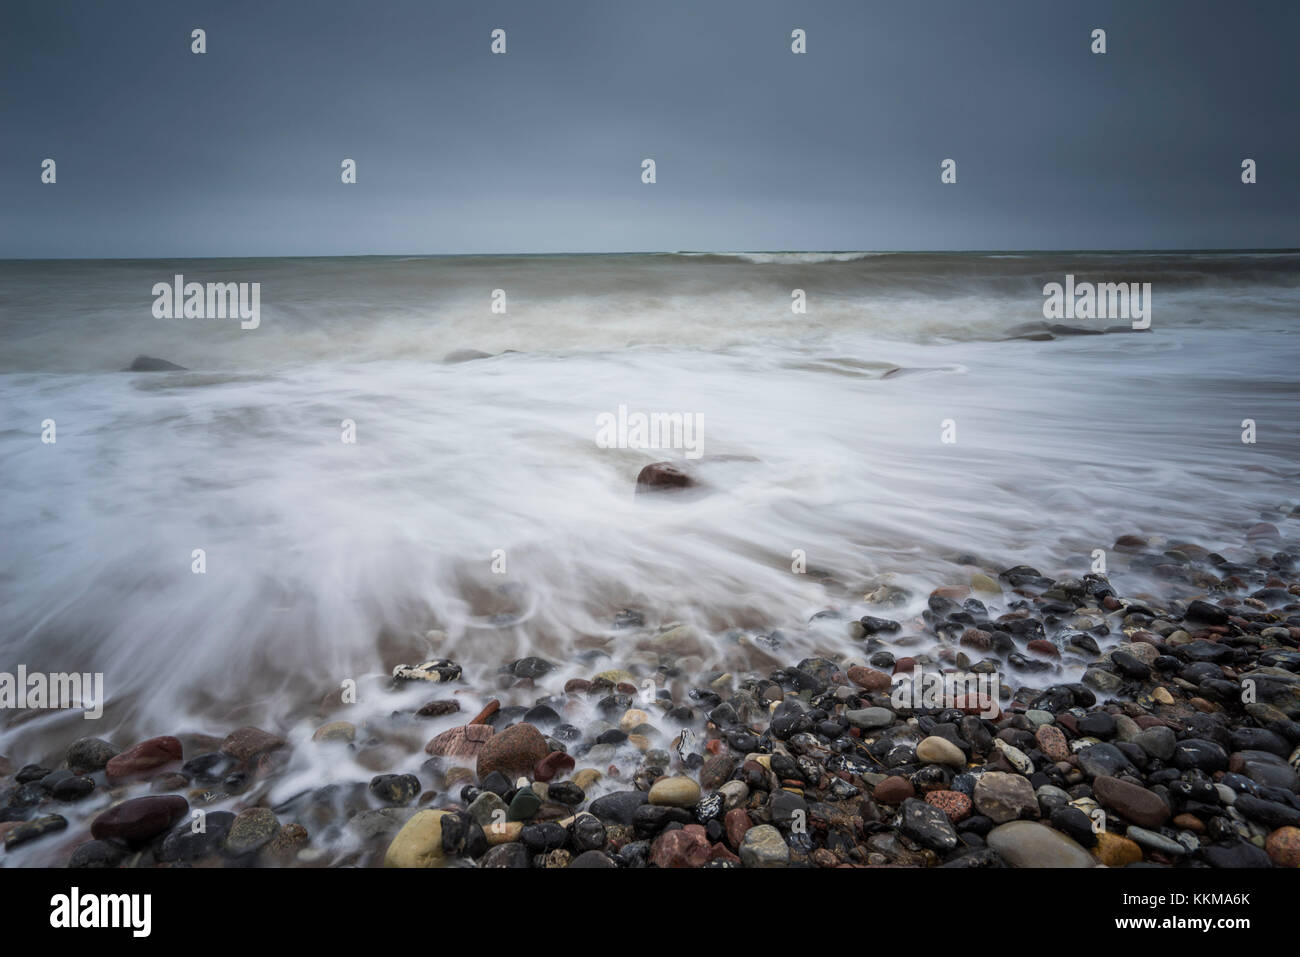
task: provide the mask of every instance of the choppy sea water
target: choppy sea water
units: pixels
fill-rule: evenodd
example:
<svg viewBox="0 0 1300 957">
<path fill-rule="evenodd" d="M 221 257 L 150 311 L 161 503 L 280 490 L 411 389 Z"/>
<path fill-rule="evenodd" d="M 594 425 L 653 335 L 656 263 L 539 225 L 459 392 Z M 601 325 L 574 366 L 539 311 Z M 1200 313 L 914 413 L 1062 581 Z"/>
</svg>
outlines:
<svg viewBox="0 0 1300 957">
<path fill-rule="evenodd" d="M 885 580 L 916 591 L 915 603 L 890 617 L 918 613 L 930 588 L 1024 561 L 1050 574 L 1088 572 L 1092 552 L 1131 532 L 1227 550 L 1263 517 L 1292 537 L 1300 462 L 1300 254 L 680 254 L 664 255 L 0 263 L 0 670 L 103 672 L 108 709 L 97 723 L 64 713 L 10 722 L 0 731 L 0 751 L 21 750 L 24 738 L 93 734 L 118 740 L 249 723 L 290 730 L 345 677 L 377 685 L 394 665 L 432 654 L 453 658 L 486 694 L 501 663 L 534 654 L 561 665 L 539 687 L 645 658 L 648 635 L 673 620 L 695 626 L 701 667 L 767 668 L 815 653 L 860 654 L 845 621 L 872 610 L 861 597 Z M 598 447 L 596 417 L 619 409 L 700 416 L 707 495 L 634 495 L 638 470 L 682 451 Z M 1009 339 L 1007 330 L 1043 319 L 1043 285 L 1065 278 L 1152 282 L 1151 331 Z M 180 274 L 188 281 L 260 282 L 261 325 L 247 331 L 231 320 L 154 318 L 152 286 Z M 166 358 L 189 371 L 122 372 L 137 354 Z M 1122 594 L 1149 584 L 1118 557 L 1112 576 Z M 625 607 L 644 616 L 646 631 L 611 627 Z M 782 644 L 770 659 L 750 638 L 777 631 Z M 469 348 L 492 356 L 449 364 L 443 357 Z M 1114 320 L 1074 320 L 1079 331 L 1098 332 Z M 794 288 L 806 291 L 808 313 L 791 313 Z M 807 554 L 808 575 L 791 572 L 793 551 Z M 492 290 L 505 290 L 506 314 L 491 312 Z M 1258 441 L 1242 443 L 1243 419 L 1255 420 Z M 193 550 L 205 550 L 206 574 L 192 574 Z M 341 442 L 342 421 L 356 423 L 356 444 Z M 44 420 L 56 421 L 57 442 L 41 442 Z M 955 426 L 955 443 L 941 442 L 945 419 Z"/>
</svg>

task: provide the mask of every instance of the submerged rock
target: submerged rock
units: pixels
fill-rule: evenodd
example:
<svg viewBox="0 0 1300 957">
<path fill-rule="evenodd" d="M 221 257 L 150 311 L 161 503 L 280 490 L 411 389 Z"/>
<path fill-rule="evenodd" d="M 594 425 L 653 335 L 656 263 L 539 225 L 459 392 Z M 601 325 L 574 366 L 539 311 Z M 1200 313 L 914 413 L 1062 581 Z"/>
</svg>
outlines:
<svg viewBox="0 0 1300 957">
<path fill-rule="evenodd" d="M 636 478 L 636 491 L 639 493 L 691 488 L 698 485 L 697 480 L 670 462 L 658 462 L 643 467 Z"/>
<path fill-rule="evenodd" d="M 124 371 L 140 372 L 187 371 L 186 367 L 181 366 L 164 359 L 142 355 L 138 355 Z"/>
</svg>

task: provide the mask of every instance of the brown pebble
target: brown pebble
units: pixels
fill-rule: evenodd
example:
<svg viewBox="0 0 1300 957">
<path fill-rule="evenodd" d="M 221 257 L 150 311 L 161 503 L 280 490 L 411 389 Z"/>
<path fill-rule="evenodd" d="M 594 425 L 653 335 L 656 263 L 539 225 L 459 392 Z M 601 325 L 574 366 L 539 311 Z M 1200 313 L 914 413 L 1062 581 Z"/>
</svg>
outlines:
<svg viewBox="0 0 1300 957">
<path fill-rule="evenodd" d="M 907 778 L 897 775 L 892 775 L 876 785 L 873 791 L 873 797 L 877 802 L 892 805 L 900 805 L 906 799 L 915 797 L 915 789 Z"/>
</svg>

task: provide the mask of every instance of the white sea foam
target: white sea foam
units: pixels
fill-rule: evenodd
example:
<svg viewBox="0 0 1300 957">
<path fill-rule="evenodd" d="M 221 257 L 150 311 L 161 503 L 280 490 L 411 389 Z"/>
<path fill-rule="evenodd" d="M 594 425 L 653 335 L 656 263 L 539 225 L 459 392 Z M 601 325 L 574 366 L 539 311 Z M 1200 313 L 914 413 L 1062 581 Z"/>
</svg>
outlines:
<svg viewBox="0 0 1300 957">
<path fill-rule="evenodd" d="M 1294 411 L 1299 346 L 1293 273 L 1156 284 L 1152 333 L 1001 342 L 1005 328 L 1041 313 L 1041 277 L 1060 274 L 1060 261 L 992 267 L 920 257 L 875 274 L 862 262 L 798 267 L 660 257 L 515 258 L 500 260 L 261 261 L 183 264 L 196 281 L 262 281 L 262 326 L 255 332 L 152 318 L 148 281 L 176 264 L 0 264 L 4 277 L 0 555 L 0 659 L 50 671 L 103 672 L 108 705 L 100 734 L 123 737 L 261 721 L 278 726 L 347 677 L 375 676 L 430 650 L 457 659 L 478 688 L 504 660 L 535 653 L 562 665 L 551 681 L 595 670 L 581 655 L 600 647 L 619 665 L 638 640 L 609 626 L 620 608 L 640 608 L 651 626 L 680 619 L 705 635 L 704 658 L 722 666 L 741 653 L 730 630 L 783 633 L 782 664 L 817 651 L 859 652 L 840 621 L 806 622 L 828 607 L 859 616 L 854 599 L 883 575 L 923 591 L 969 575 L 953 559 L 970 553 L 992 568 L 1024 561 L 1080 575 L 1089 551 L 1133 530 L 1186 538 L 1214 548 L 1240 544 L 1242 527 L 1294 495 L 1300 432 Z M 633 495 L 636 472 L 662 452 L 596 446 L 594 416 L 619 407 L 690 411 L 707 421 L 710 494 L 679 500 Z M 137 352 L 165 357 L 195 371 L 142 374 L 118 372 Z M 454 348 L 519 351 L 452 365 L 439 360 Z M 844 587 L 790 573 L 792 549 Z M 809 289 L 810 315 L 790 315 L 788 286 Z M 489 291 L 508 290 L 508 315 L 489 314 Z M 1259 422 L 1259 445 L 1240 444 L 1240 421 Z M 57 444 L 39 442 L 41 421 L 57 420 Z M 941 421 L 956 419 L 958 443 L 940 443 Z M 356 421 L 357 445 L 340 442 L 341 420 Z M 194 548 L 206 550 L 206 575 L 190 574 Z M 506 553 L 508 574 L 491 573 L 493 551 Z M 436 650 L 423 645 L 431 627 L 447 632 Z"/>
</svg>

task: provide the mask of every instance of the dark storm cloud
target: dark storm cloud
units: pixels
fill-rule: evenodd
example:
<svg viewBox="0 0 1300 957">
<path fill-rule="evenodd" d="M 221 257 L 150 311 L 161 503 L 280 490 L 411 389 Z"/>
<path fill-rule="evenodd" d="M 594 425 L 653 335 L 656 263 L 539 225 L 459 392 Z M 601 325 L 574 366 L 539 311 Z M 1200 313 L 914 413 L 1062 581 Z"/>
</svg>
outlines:
<svg viewBox="0 0 1300 957">
<path fill-rule="evenodd" d="M 853 2 L 537 2 L 87 3 L 10 1 L 0 39 L 0 256 L 167 256 L 697 249 L 914 249 L 1291 247 L 1300 245 L 1295 43 L 1300 7 L 1293 3 Z M 508 31 L 509 53 L 491 56 L 488 35 L 497 26 Z M 1242 186 L 1239 165 L 1246 156 L 1259 161 L 1259 184 Z M 939 183 L 939 163 L 950 156 L 959 162 L 956 186 Z M 1092 28 L 1107 29 L 1109 53 L 1089 53 Z M 343 158 L 358 161 L 358 185 L 339 183 Z M 206 29 L 208 53 L 190 54 L 190 30 Z M 57 160 L 58 184 L 40 184 L 40 162 Z M 790 31 L 807 30 L 808 54 L 790 53 Z M 639 182 L 644 157 L 657 160 L 658 184 Z"/>
</svg>

